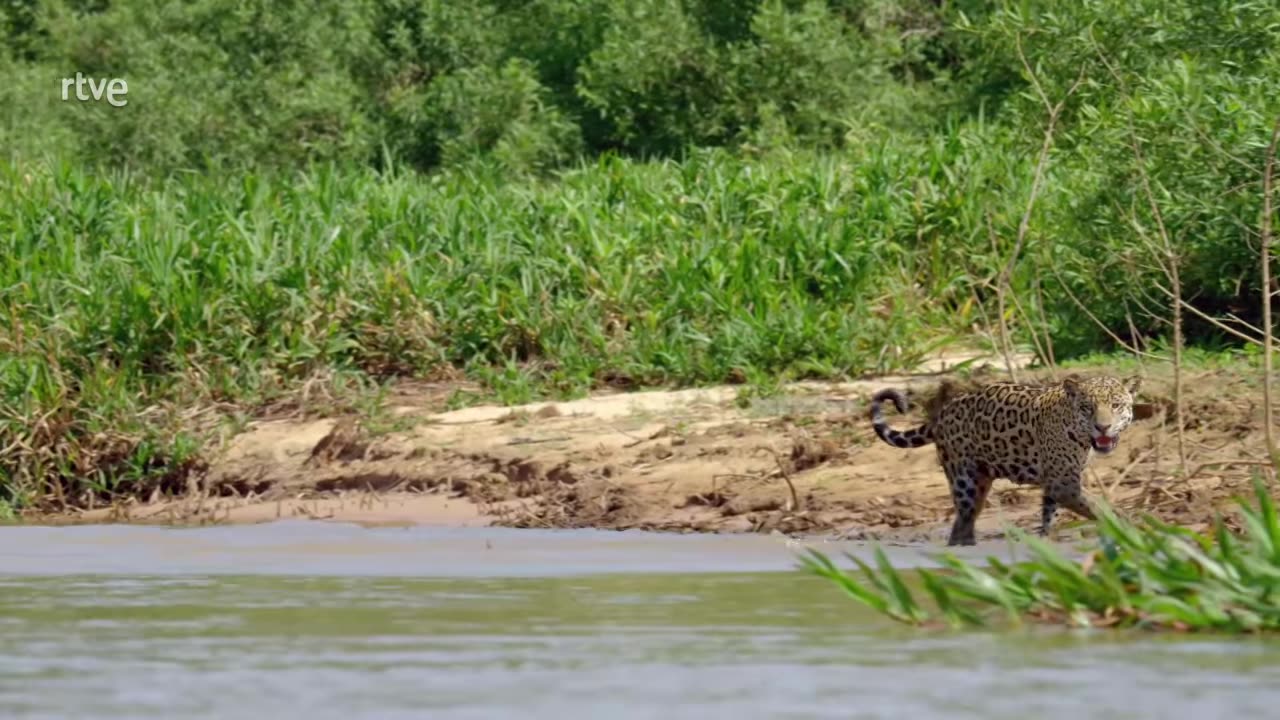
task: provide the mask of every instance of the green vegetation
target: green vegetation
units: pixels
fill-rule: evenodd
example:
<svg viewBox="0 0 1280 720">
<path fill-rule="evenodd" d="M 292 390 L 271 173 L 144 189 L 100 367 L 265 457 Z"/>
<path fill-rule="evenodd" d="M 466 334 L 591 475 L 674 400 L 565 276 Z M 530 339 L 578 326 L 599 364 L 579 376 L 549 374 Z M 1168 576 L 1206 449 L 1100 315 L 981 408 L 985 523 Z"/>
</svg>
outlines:
<svg viewBox="0 0 1280 720">
<path fill-rule="evenodd" d="M 507 402 L 594 387 L 735 381 L 766 388 L 784 379 L 895 370 L 995 322 L 1002 269 L 1009 265 L 1007 321 L 1019 343 L 1047 332 L 1055 360 L 1168 332 L 1162 289 L 1170 256 L 1180 268 L 1183 294 L 1206 314 L 1255 318 L 1260 296 L 1256 253 L 1263 157 L 1280 104 L 1280 6 L 1267 0 L 928 2 L 921 0 L 383 0 L 366 4 L 204 0 L 160 6 L 135 0 L 10 0 L 0 9 L 0 337 L 0 503 L 17 508 L 181 488 L 221 417 L 288 399 L 318 378 L 338 402 L 398 377 L 467 375 Z M 128 106 L 60 99 L 61 77 L 126 78 Z M 1190 314 L 1187 337 L 1208 347 L 1223 343 L 1210 324 Z M 1062 101 L 1039 185 L 1035 184 L 1048 109 Z M 1166 229 L 1174 251 L 1159 246 L 1157 227 Z"/>
<path fill-rule="evenodd" d="M 936 616 L 918 602 L 903 574 L 894 568 L 878 548 L 875 568 L 851 556 L 863 579 L 840 570 L 827 556 L 813 549 L 800 559 L 802 569 L 829 580 L 852 598 L 900 622 L 917 625 L 942 621 L 954 627 L 984 626 L 1001 618 L 1019 624 L 1025 617 L 1041 622 L 1079 626 L 1231 632 L 1257 632 L 1280 630 L 1280 519 L 1265 482 L 1254 479 L 1256 506 L 1239 499 L 1238 503 L 1244 531 L 1235 534 L 1219 516 L 1210 536 L 1145 517 L 1139 524 L 1127 521 L 1104 509 L 1097 524 L 1100 546 L 1077 563 L 1038 537 L 1010 530 L 1033 555 L 1028 562 L 1007 564 L 991 556 L 988 568 L 980 568 L 949 553 L 938 556 L 943 571 L 919 570 L 919 581 L 936 606 Z"/>
</svg>

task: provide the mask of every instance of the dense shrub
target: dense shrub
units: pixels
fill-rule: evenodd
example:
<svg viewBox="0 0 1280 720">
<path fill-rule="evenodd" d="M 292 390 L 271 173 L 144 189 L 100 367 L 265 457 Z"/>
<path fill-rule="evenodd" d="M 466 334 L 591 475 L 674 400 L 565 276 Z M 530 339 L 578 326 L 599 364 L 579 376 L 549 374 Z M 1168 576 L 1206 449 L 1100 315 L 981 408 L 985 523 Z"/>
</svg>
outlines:
<svg viewBox="0 0 1280 720">
<path fill-rule="evenodd" d="M 500 165 L 541 172 L 608 149 L 675 155 L 692 145 L 737 145 L 773 116 L 782 118 L 801 142 L 838 146 L 850 124 L 887 123 L 876 128 L 916 127 L 929 113 L 910 101 L 914 84 L 895 71 L 909 61 L 897 37 L 914 22 L 941 23 L 939 12 L 926 4 L 895 15 L 874 4 L 857 8 L 849 3 L 700 0 L 453 2 L 445 0 L 383 0 L 370 4 L 207 0 L 156 7 L 142 2 L 103 3 L 15 0 L 0 8 L 0 34 L 8 40 L 4 61 L 15 81 L 4 92 L 8 154 L 58 147 L 81 161 L 153 172 L 212 166 L 293 167 L 300 162 L 333 160 L 361 165 L 388 160 L 427 171 L 497 153 Z M 92 104 L 55 102 L 58 78 L 76 70 L 95 78 L 122 77 L 130 82 L 128 111 Z M 75 142 L 43 145 L 38 136 L 60 130 Z"/>
</svg>

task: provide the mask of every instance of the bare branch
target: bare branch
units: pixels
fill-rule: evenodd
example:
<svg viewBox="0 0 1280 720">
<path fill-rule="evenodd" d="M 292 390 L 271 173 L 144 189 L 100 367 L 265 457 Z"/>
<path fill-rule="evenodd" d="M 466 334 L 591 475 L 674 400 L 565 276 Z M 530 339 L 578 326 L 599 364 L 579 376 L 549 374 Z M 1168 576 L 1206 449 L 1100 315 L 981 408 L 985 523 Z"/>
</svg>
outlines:
<svg viewBox="0 0 1280 720">
<path fill-rule="evenodd" d="M 1143 337 L 1139 332 L 1133 319 L 1132 314 L 1126 301 L 1125 306 L 1125 311 L 1126 321 L 1130 331 L 1131 335 L 1134 339 L 1135 343 L 1135 348 L 1142 344 Z M 1143 355 L 1147 354 L 1144 350 Z"/>
<path fill-rule="evenodd" d="M 1182 308 L 1189 311 L 1194 315 L 1231 335 L 1251 344 L 1265 347 L 1263 339 L 1251 337 L 1233 328 L 1219 319 L 1205 313 L 1184 300 L 1179 302 Z M 1173 293 L 1167 288 L 1157 285 L 1158 289 L 1173 299 Z M 1262 331 L 1250 325 L 1249 327 L 1257 332 Z"/>
<path fill-rule="evenodd" d="M 1052 337 L 1048 330 L 1049 324 L 1043 292 L 1043 287 L 1040 277 L 1037 275 L 1034 280 L 1034 288 L 1038 306 L 1040 313 L 1040 319 L 1041 327 L 1046 328 L 1044 337 L 1047 354 L 1047 362 L 1050 367 L 1056 367 L 1056 363 Z"/>
<path fill-rule="evenodd" d="M 1180 275 L 1180 257 L 1170 240 L 1170 236 L 1153 190 L 1141 144 L 1135 126 L 1132 109 L 1126 101 L 1125 108 L 1126 121 L 1129 134 L 1129 142 L 1148 205 L 1157 226 L 1163 256 L 1162 267 L 1171 286 L 1168 293 L 1172 299 L 1173 348 L 1172 352 L 1174 383 L 1173 391 L 1176 416 L 1175 429 L 1181 475 L 1185 482 L 1187 475 L 1187 459 L 1184 427 L 1182 361 L 1183 331 L 1183 318 L 1182 313 L 1184 301 Z M 1098 44 L 1090 28 L 1089 37 L 1098 56 L 1115 80 L 1126 100 L 1130 97 L 1125 81 Z"/>
<path fill-rule="evenodd" d="M 1000 348 L 1005 360 L 1006 368 L 1011 381 L 1017 382 L 1017 376 L 1016 367 L 1012 360 L 1012 350 L 1009 330 L 1006 315 L 1004 298 L 1005 292 L 1004 274 L 1003 270 L 997 275 L 995 290 L 997 298 L 997 316 L 1000 338 Z M 999 241 L 988 211 L 986 218 L 990 241 L 992 245 L 993 254 L 999 255 Z"/>
<path fill-rule="evenodd" d="M 1272 345 L 1273 331 L 1271 307 L 1271 274 L 1270 270 L 1272 234 L 1272 184 L 1277 146 L 1280 142 L 1280 117 L 1277 117 L 1266 154 L 1263 178 L 1263 188 L 1261 230 L 1261 277 L 1264 350 L 1264 375 L 1263 380 L 1265 440 L 1269 458 L 1274 468 L 1280 469 L 1280 458 L 1277 454 L 1274 433 L 1274 410 L 1272 400 L 1272 374 L 1273 368 Z"/>
<path fill-rule="evenodd" d="M 1113 332 L 1074 294 L 1056 266 L 1051 264 L 1053 274 L 1074 305 L 1084 313 L 1115 342 L 1122 347 L 1136 355 L 1140 355 L 1155 358 L 1160 356 L 1145 352 L 1127 343 Z"/>
<path fill-rule="evenodd" d="M 1037 159 L 1027 201 L 1017 229 L 1015 240 L 998 278 L 996 290 L 997 296 L 997 309 L 1003 341 L 1002 346 L 1011 379 L 1017 381 L 1016 371 L 1010 359 L 1012 350 L 1008 335 L 1006 315 L 1005 298 L 1011 283 L 1012 274 L 1026 241 L 1032 213 L 1041 190 L 1058 120 L 1068 100 L 1078 89 L 1085 79 L 1085 67 L 1081 67 L 1078 77 L 1058 103 L 1054 104 L 1050 101 L 1036 73 L 1028 61 L 1022 48 L 1021 33 L 1016 36 L 1017 52 L 1027 76 L 1043 103 L 1047 116 L 1041 147 Z M 1047 362 L 1052 362 L 1052 353 L 1042 346 L 1038 335 L 1033 330 L 1032 334 L 1038 355 Z M 999 253 L 997 237 L 988 213 L 987 222 L 994 249 Z M 1029 318 L 1014 296 L 1015 308 L 1025 319 Z"/>
</svg>

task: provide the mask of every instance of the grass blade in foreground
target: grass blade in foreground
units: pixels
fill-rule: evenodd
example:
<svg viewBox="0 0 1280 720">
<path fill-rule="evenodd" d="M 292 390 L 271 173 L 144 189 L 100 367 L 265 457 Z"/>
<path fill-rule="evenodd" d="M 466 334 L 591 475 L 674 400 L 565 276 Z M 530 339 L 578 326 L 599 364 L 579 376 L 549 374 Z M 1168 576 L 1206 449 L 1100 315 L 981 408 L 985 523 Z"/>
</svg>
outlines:
<svg viewBox="0 0 1280 720">
<path fill-rule="evenodd" d="M 992 558 L 989 569 L 972 564 L 946 552 L 939 557 L 943 569 L 917 571 L 924 588 L 934 600 L 938 617 L 916 601 L 902 572 L 893 567 L 877 547 L 876 569 L 849 555 L 866 581 L 842 570 L 823 554 L 811 548 L 799 561 L 802 569 L 828 579 L 853 598 L 898 621 L 915 625 L 944 622 L 954 627 L 984 626 L 1002 614 L 1015 622 L 1024 617 L 1045 622 L 1082 626 L 1164 629 L 1242 633 L 1280 630 L 1280 604 L 1274 600 L 1280 587 L 1280 523 L 1274 502 L 1262 480 L 1254 477 L 1255 505 L 1238 498 L 1245 531 L 1234 535 L 1219 518 L 1213 531 L 1203 536 L 1146 516 L 1138 524 L 1122 519 L 1103 506 L 1098 520 L 1099 548 L 1076 562 L 1040 539 L 1010 530 L 1031 549 L 1032 560 L 1007 566 Z"/>
</svg>

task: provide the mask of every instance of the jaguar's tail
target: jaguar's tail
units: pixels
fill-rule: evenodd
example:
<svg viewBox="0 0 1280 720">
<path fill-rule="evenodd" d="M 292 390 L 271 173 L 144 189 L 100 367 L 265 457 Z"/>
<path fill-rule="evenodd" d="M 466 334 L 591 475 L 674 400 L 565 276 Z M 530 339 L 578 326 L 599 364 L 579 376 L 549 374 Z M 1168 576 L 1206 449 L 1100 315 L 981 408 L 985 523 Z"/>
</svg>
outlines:
<svg viewBox="0 0 1280 720">
<path fill-rule="evenodd" d="M 886 400 L 891 400 L 899 413 L 905 413 L 908 408 L 907 398 L 900 390 L 888 388 L 875 393 L 872 397 L 870 405 L 870 417 L 874 431 L 881 440 L 892 446 L 905 449 L 921 447 L 933 442 L 933 424 L 928 421 L 918 427 L 907 430 L 899 430 L 892 428 L 884 418 L 882 406 Z"/>
</svg>

